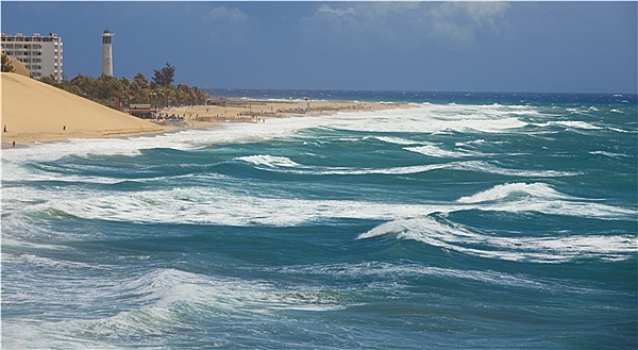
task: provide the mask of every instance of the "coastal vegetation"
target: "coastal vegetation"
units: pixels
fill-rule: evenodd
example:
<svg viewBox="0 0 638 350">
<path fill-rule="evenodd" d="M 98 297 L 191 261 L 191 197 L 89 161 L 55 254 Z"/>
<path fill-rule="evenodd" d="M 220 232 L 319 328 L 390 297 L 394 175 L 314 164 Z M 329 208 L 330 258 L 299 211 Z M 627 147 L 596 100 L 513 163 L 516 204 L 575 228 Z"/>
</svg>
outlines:
<svg viewBox="0 0 638 350">
<path fill-rule="evenodd" d="M 1 72 L 13 72 L 14 70 L 14 68 L 10 61 L 8 57 L 9 56 L 4 53 L 2 53 L 1 56 Z"/>
<path fill-rule="evenodd" d="M 174 84 L 175 67 L 168 63 L 162 68 L 154 71 L 153 77 L 150 83 L 144 74 L 140 73 L 134 76 L 132 80 L 126 77 L 118 78 L 106 75 L 95 78 L 86 75 L 80 74 L 69 80 L 56 81 L 53 76 L 43 77 L 40 81 L 107 106 L 117 109 L 125 108 L 133 104 L 150 104 L 152 108 L 162 108 L 173 106 L 204 105 L 209 96 L 204 90 L 184 84 Z"/>
</svg>

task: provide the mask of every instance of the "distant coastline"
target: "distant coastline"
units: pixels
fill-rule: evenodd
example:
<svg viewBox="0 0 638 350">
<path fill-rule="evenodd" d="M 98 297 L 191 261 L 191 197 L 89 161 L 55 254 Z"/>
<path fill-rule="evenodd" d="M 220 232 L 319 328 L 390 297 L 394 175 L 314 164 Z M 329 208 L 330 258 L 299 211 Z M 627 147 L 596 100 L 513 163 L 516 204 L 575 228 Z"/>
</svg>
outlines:
<svg viewBox="0 0 638 350">
<path fill-rule="evenodd" d="M 210 128 L 219 123 L 232 122 L 264 122 L 269 118 L 283 118 L 293 116 L 314 116 L 332 114 L 345 111 L 364 111 L 401 108 L 408 108 L 414 105 L 398 103 L 316 100 L 285 100 L 269 101 L 257 99 L 221 99 L 212 105 L 175 106 L 159 109 L 159 114 L 165 118 L 151 120 L 141 119 L 105 106 L 47 84 L 13 73 L 2 73 L 2 122 L 3 126 L 2 139 L 2 148 L 7 149 L 42 142 L 62 141 L 75 138 L 97 138 L 131 136 L 167 132 L 187 128 Z"/>
</svg>

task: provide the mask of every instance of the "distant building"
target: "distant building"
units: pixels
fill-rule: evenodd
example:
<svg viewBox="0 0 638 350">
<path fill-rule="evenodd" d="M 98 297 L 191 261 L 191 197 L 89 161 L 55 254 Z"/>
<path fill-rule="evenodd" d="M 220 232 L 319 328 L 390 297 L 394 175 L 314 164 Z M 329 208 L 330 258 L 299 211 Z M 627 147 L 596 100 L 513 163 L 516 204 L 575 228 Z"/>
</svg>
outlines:
<svg viewBox="0 0 638 350">
<path fill-rule="evenodd" d="M 150 104 L 130 104 L 129 109 L 129 114 L 130 114 L 139 118 L 146 119 L 153 119 L 156 111 L 152 109 Z"/>
<path fill-rule="evenodd" d="M 113 76 L 113 66 L 112 45 L 112 37 L 116 34 L 110 32 L 108 28 L 103 31 L 102 35 L 102 73 L 100 73 L 104 75 Z"/>
<path fill-rule="evenodd" d="M 1 47 L 3 52 L 23 63 L 27 69 L 31 72 L 31 76 L 36 79 L 52 75 L 57 82 L 63 80 L 63 46 L 62 39 L 55 34 L 49 32 L 48 36 L 42 36 L 36 33 L 31 36 L 25 36 L 20 33 L 13 35 L 1 33 Z"/>
</svg>

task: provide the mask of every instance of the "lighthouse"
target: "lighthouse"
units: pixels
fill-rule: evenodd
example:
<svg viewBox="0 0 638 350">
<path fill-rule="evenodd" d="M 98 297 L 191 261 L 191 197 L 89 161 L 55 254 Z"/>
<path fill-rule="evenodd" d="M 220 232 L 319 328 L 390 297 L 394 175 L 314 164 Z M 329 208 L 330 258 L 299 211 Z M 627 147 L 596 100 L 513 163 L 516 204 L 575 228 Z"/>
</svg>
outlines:
<svg viewBox="0 0 638 350">
<path fill-rule="evenodd" d="M 102 74 L 104 75 L 113 76 L 113 67 L 112 46 L 112 38 L 115 33 L 111 33 L 108 28 L 103 31 L 102 35 Z"/>
</svg>

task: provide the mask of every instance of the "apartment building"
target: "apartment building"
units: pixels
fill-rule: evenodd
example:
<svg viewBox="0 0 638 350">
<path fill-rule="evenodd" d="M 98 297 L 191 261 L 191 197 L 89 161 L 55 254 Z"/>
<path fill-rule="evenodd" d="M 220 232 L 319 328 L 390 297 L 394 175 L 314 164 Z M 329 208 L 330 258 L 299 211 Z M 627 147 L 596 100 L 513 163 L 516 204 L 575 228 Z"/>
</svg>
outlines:
<svg viewBox="0 0 638 350">
<path fill-rule="evenodd" d="M 38 79 L 48 76 L 53 75 L 57 81 L 63 80 L 63 44 L 61 39 L 62 38 L 50 32 L 46 37 L 36 33 L 31 36 L 25 36 L 20 33 L 13 35 L 1 33 L 1 44 L 2 52 L 15 58 L 25 64 L 26 68 L 29 69 L 33 78 Z"/>
</svg>

